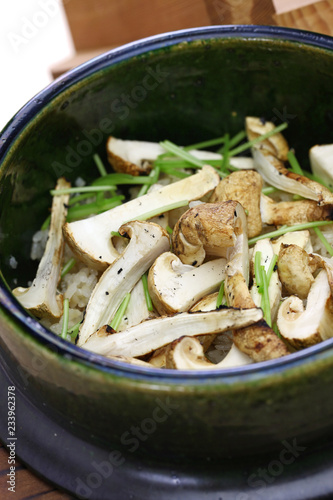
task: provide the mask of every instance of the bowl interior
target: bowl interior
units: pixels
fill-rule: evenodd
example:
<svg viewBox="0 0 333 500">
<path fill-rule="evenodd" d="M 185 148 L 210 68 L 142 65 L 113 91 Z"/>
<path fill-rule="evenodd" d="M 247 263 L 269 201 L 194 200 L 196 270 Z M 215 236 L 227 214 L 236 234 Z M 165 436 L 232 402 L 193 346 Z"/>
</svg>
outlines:
<svg viewBox="0 0 333 500">
<path fill-rule="evenodd" d="M 230 34 L 231 30 L 209 31 L 203 36 L 194 31 L 187 36 L 168 38 L 112 52 L 86 64 L 57 81 L 30 102 L 7 127 L 3 134 L 0 153 L 0 199 L 1 271 L 10 288 L 18 284 L 23 286 L 34 277 L 37 264 L 29 259 L 32 236 L 45 220 L 51 201 L 49 190 L 53 188 L 58 177 L 64 175 L 73 182 L 80 176 L 88 183 L 98 175 L 91 156 L 97 151 L 107 165 L 105 149 L 106 139 L 111 134 L 121 138 L 156 141 L 168 139 L 184 145 L 220 136 L 227 132 L 234 135 L 244 127 L 244 118 L 248 115 L 261 116 L 278 124 L 286 120 L 289 125 L 285 134 L 304 168 L 308 168 L 308 150 L 312 145 L 332 142 L 333 108 L 333 60 L 332 41 L 327 38 L 327 48 L 299 42 L 294 32 L 282 30 L 282 34 L 272 36 L 266 31 L 248 34 L 244 32 Z M 297 37 L 313 43 L 313 37 L 304 35 Z M 15 269 L 12 265 L 12 255 L 18 263 Z"/>
</svg>

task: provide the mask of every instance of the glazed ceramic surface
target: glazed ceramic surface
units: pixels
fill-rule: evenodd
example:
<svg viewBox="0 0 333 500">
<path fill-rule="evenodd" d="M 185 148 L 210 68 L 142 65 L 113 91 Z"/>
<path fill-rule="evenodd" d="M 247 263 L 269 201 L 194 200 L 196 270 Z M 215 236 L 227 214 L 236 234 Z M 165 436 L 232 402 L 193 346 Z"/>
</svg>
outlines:
<svg viewBox="0 0 333 500">
<path fill-rule="evenodd" d="M 6 127 L 0 139 L 0 163 L 1 284 L 0 339 L 2 365 L 19 391 L 40 411 L 74 436 L 105 449 L 117 449 L 158 460 L 195 461 L 242 456 L 281 449 L 281 442 L 297 440 L 299 446 L 330 440 L 333 432 L 333 401 L 330 396 L 333 383 L 333 340 L 326 341 L 305 351 L 278 360 L 236 369 L 196 373 L 142 368 L 111 361 L 65 342 L 48 331 L 26 314 L 9 291 L 18 282 L 22 286 L 34 277 L 36 266 L 29 258 L 32 234 L 41 226 L 50 205 L 49 190 L 54 187 L 57 177 L 64 175 L 73 182 L 80 176 L 89 182 L 97 175 L 91 156 L 96 151 L 106 161 L 105 142 L 110 134 L 123 138 L 156 141 L 168 139 L 180 144 L 187 144 L 242 130 L 246 115 L 262 116 L 278 124 L 286 120 L 289 124 L 285 135 L 304 166 L 308 165 L 308 150 L 312 145 L 332 142 L 333 108 L 333 40 L 328 37 L 285 29 L 247 26 L 203 28 L 154 37 L 112 51 L 87 63 L 56 81 L 27 104 Z M 11 255 L 19 262 L 15 270 L 10 265 Z"/>
</svg>

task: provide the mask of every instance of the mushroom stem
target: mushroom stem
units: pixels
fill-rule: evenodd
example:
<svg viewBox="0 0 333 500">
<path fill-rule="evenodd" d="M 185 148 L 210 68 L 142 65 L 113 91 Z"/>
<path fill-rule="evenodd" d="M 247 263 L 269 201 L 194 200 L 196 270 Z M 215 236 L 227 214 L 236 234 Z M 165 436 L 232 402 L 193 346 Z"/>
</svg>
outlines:
<svg viewBox="0 0 333 500">
<path fill-rule="evenodd" d="M 63 307 L 63 296 L 57 293 L 57 287 L 60 280 L 62 258 L 64 242 L 62 232 L 62 228 L 66 218 L 68 205 L 69 195 L 54 196 L 52 204 L 50 227 L 46 247 L 42 258 L 39 264 L 35 278 L 32 284 L 29 288 L 18 287 L 13 290 L 13 293 L 24 307 L 38 318 L 48 318 L 54 320 L 61 318 Z M 57 183 L 56 190 L 70 188 L 70 184 L 64 178 L 60 178 Z"/>
<path fill-rule="evenodd" d="M 119 333 L 111 333 L 109 328 L 105 326 L 91 336 L 84 345 L 84 348 L 103 355 L 121 355 L 133 357 L 141 356 L 149 353 L 172 342 L 178 338 L 185 335 L 190 336 L 212 334 L 217 334 L 235 328 L 247 326 L 258 321 L 262 318 L 262 310 L 255 308 L 241 311 L 233 308 L 227 308 L 208 312 L 186 313 L 180 313 L 174 316 L 163 317 L 150 320 L 141 324 Z"/>
<path fill-rule="evenodd" d="M 78 340 L 78 345 L 84 344 L 90 335 L 103 326 L 109 324 L 126 294 L 131 291 L 143 274 L 151 265 L 158 256 L 169 248 L 169 237 L 165 230 L 160 226 L 154 223 L 134 221 L 123 225 L 119 230 L 120 234 L 128 234 L 131 238 L 129 243 L 121 256 L 105 271 L 96 285 L 92 293 L 88 303 L 84 320 L 80 328 Z"/>
</svg>

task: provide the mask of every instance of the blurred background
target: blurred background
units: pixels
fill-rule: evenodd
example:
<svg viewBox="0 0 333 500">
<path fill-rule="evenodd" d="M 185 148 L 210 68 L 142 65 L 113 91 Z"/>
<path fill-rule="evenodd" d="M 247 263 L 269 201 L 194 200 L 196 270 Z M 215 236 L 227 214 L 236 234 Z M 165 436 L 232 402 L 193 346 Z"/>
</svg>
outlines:
<svg viewBox="0 0 333 500">
<path fill-rule="evenodd" d="M 14 0 L 8 3 L 3 0 L 0 5 L 1 67 L 0 92 L 0 129 L 4 126 L 14 113 L 34 95 L 59 75 L 71 68 L 113 47 L 144 37 L 167 31 L 199 26 L 225 24 L 261 24 L 287 26 L 310 30 L 333 35 L 333 0 L 129 0 Z"/>
</svg>

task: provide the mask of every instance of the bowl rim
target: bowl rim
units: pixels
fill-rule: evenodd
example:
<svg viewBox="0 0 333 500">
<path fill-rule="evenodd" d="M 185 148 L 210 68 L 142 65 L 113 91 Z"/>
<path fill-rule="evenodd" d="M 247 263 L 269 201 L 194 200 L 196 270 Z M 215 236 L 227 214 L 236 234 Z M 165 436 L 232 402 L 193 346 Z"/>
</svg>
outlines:
<svg viewBox="0 0 333 500">
<path fill-rule="evenodd" d="M 292 354 L 273 360 L 238 367 L 199 371 L 163 369 L 151 367 L 142 367 L 119 361 L 112 360 L 86 350 L 68 342 L 54 334 L 29 315 L 11 293 L 0 270 L 0 304 L 19 324 L 21 328 L 25 328 L 34 341 L 47 348 L 52 348 L 60 356 L 86 365 L 113 375 L 122 376 L 126 375 L 127 378 L 161 382 L 169 384 L 177 384 L 181 381 L 185 385 L 196 383 L 197 385 L 242 382 L 246 379 L 254 381 L 259 378 L 273 376 L 284 371 L 297 369 L 305 364 L 312 364 L 323 361 L 332 355 L 333 338 Z M 275 26 L 253 25 L 216 25 L 168 32 L 141 39 L 121 46 L 106 52 L 86 62 L 62 75 L 29 100 L 13 117 L 0 133 L 0 167 L 11 147 L 15 142 L 17 136 L 42 109 L 62 92 L 84 79 L 108 67 L 142 54 L 185 42 L 212 39 L 235 38 L 269 40 L 279 40 L 283 42 L 293 42 L 314 48 L 320 48 L 333 52 L 333 37 L 308 31 Z"/>
</svg>

